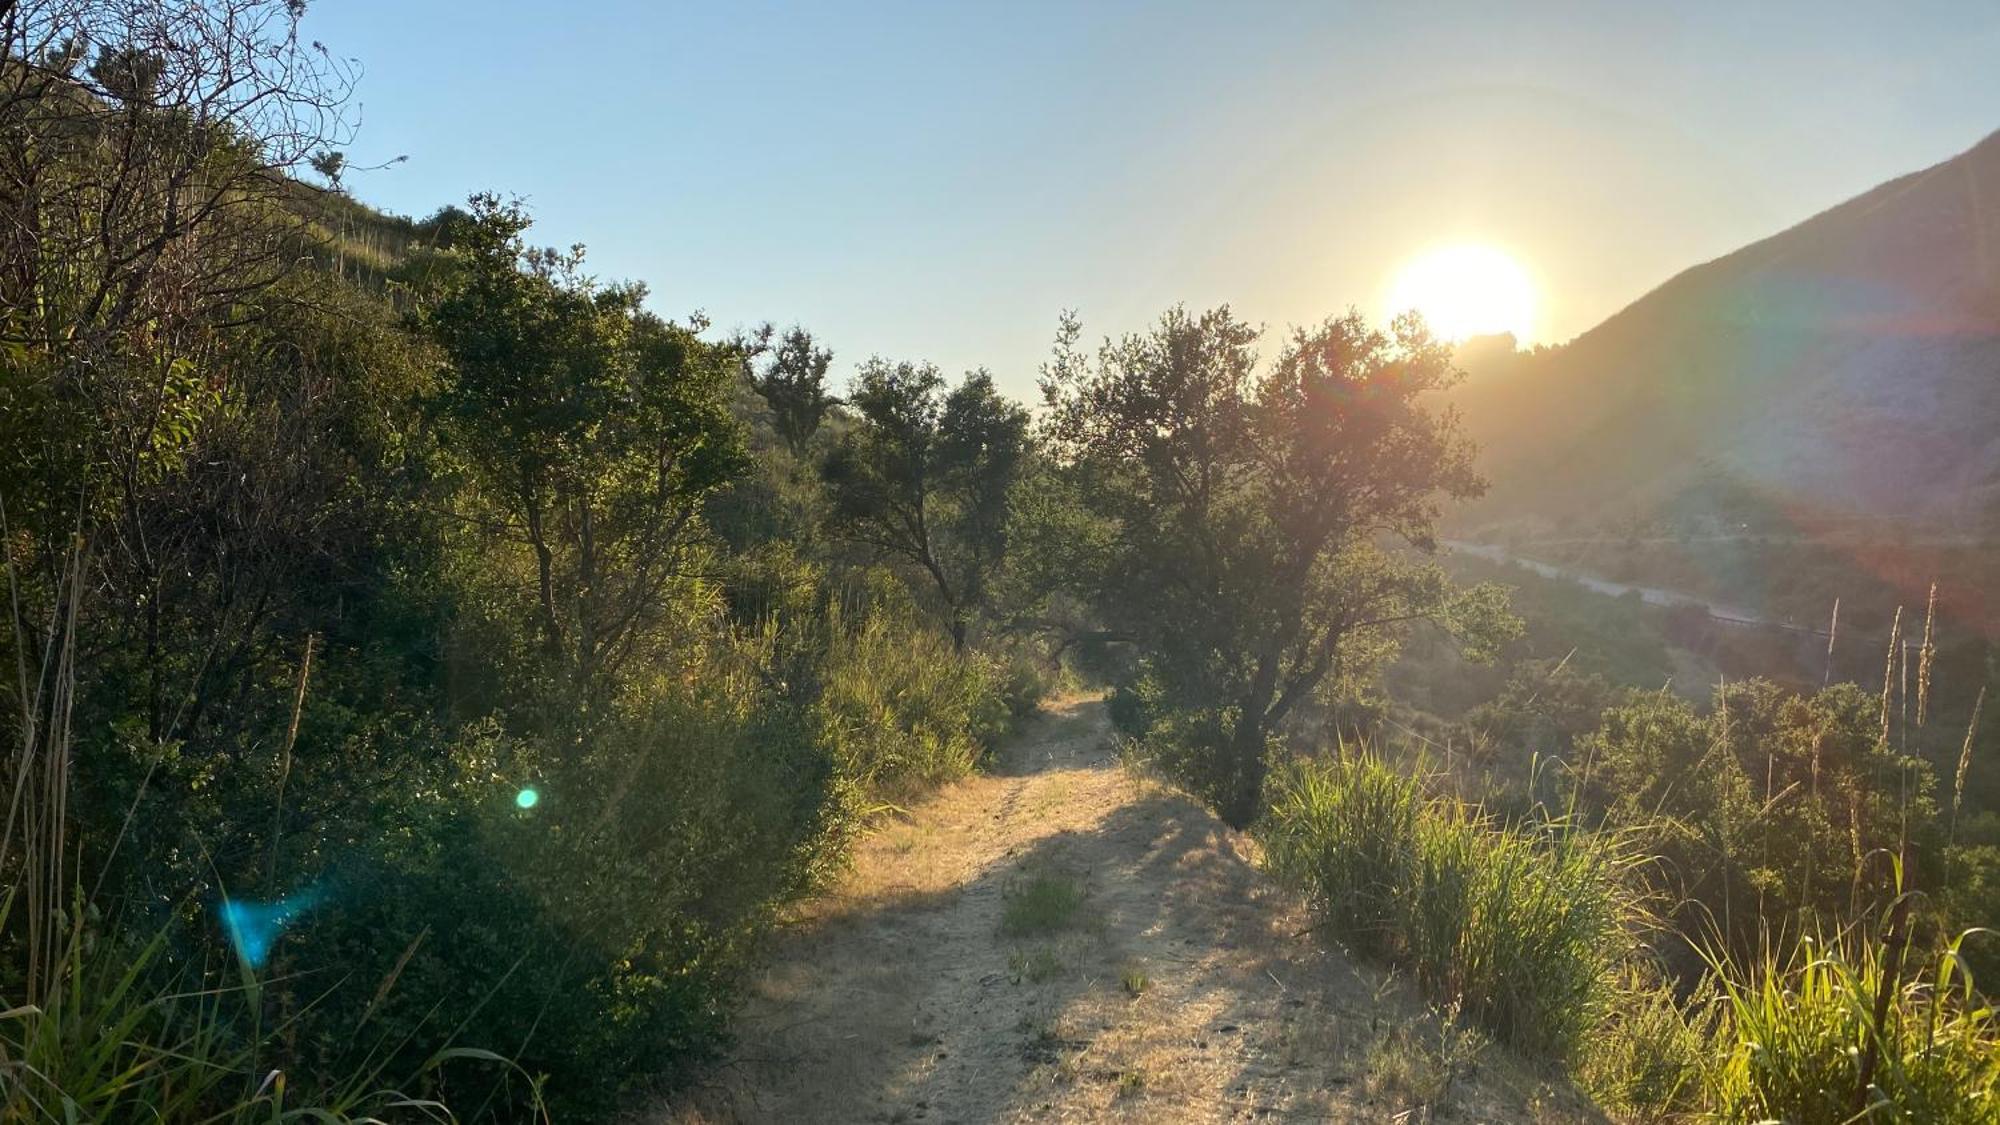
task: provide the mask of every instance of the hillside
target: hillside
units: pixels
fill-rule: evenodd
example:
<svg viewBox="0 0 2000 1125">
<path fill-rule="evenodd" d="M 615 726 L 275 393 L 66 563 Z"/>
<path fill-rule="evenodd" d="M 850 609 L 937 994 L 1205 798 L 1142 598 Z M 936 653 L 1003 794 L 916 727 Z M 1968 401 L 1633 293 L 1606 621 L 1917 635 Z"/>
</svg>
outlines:
<svg viewBox="0 0 2000 1125">
<path fill-rule="evenodd" d="M 1473 525 L 1521 518 L 1588 524 L 1668 517 L 1683 530 L 1809 531 L 1836 522 L 1915 519 L 1965 532 L 1986 528 L 2000 504 L 2000 266 L 2000 133 L 1953 159 L 1887 183 L 1771 237 L 1682 273 L 1564 347 L 1479 366 L 1461 393 L 1464 411 L 1482 447 L 1493 492 L 1468 517 Z"/>
</svg>

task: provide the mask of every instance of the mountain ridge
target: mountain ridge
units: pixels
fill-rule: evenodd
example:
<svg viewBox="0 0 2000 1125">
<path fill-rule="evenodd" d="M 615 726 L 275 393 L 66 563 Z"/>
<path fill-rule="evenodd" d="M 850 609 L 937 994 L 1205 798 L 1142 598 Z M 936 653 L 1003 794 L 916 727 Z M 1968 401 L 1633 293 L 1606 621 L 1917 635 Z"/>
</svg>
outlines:
<svg viewBox="0 0 2000 1125">
<path fill-rule="evenodd" d="M 1675 506 L 1698 482 L 1718 477 L 1759 497 L 1793 522 L 1895 516 L 1947 521 L 1989 520 L 2000 504 L 2000 266 L 2000 131 L 1958 155 L 1889 181 L 1735 251 L 1684 269 L 1564 346 L 1516 356 L 1468 381 L 1459 398 L 1495 488 L 1468 517 L 1475 523 L 1526 517 L 1584 521 Z M 1566 470 L 1576 463 L 1595 466 L 1587 481 Z"/>
</svg>

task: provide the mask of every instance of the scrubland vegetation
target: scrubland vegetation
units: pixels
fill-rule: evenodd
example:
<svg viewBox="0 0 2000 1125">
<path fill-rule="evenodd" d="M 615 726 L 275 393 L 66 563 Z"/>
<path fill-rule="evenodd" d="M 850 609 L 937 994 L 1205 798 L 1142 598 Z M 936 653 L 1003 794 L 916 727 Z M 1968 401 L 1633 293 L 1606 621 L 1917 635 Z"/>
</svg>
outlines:
<svg viewBox="0 0 2000 1125">
<path fill-rule="evenodd" d="M 1773 921 L 1819 926 L 1819 914 L 1770 912 L 1756 916 L 1758 949 L 1744 950 L 1711 932 L 1704 965 L 1676 984 L 1663 944 L 1685 937 L 1648 911 L 1669 901 L 1640 874 L 1657 861 L 1639 831 L 1591 830 L 1567 816 L 1502 820 L 1449 796 L 1429 796 L 1421 783 L 1364 753 L 1298 766 L 1285 777 L 1262 831 L 1274 871 L 1318 903 L 1326 926 L 1357 950 L 1406 966 L 1423 989 L 1449 1011 L 1533 1056 L 1561 1061 L 1603 1108 L 1642 1119 L 1689 1115 L 1734 1120 L 1990 1121 L 2000 1094 L 2000 1031 L 1965 962 L 1968 933 L 1941 939 L 1916 936 L 1914 898 L 1906 894 L 1876 905 L 1887 910 L 1836 930 L 1786 931 Z"/>
<path fill-rule="evenodd" d="M 0 482 L 9 601 L 6 879 L 0 1105 L 9 1119 L 275 1119 L 303 1114 L 588 1119 L 685 1074 L 722 1040 L 734 989 L 780 910 L 836 873 L 850 837 L 880 806 L 969 771 L 1043 688 L 1029 651 L 966 643 L 983 620 L 979 589 L 960 578 L 943 604 L 929 577 L 830 512 L 912 501 L 929 521 L 918 549 L 958 575 L 959 558 L 998 555 L 994 516 L 957 492 L 955 473 L 1004 492 L 1010 477 L 982 459 L 1019 455 L 1023 433 L 974 433 L 930 383 L 897 384 L 929 432 L 894 430 L 901 416 L 799 400 L 826 375 L 825 353 L 803 331 L 732 339 L 646 312 L 643 288 L 592 279 L 579 253 L 535 249 L 520 208 L 485 195 L 419 223 L 385 219 L 301 178 L 338 169 L 347 73 L 294 36 L 295 8 L 249 1 L 215 5 L 24 4 L 4 14 L 6 170 L 7 245 Z M 930 448 L 943 425 L 942 485 L 898 457 Z M 837 485 L 820 484 L 826 450 L 843 451 Z"/>
<path fill-rule="evenodd" d="M 2000 1032 L 1980 986 L 2000 977 L 2000 816 L 1978 703 L 1991 654 L 1972 633 L 1913 608 L 1858 684 L 1859 642 L 1748 677 L 1758 651 L 1718 643 L 1706 623 L 1479 564 L 1440 565 L 1437 520 L 1483 487 L 1455 415 L 1438 400 L 1456 379 L 1449 351 L 1412 318 L 1379 329 L 1350 314 L 1270 339 L 1226 310 L 1170 310 L 1150 329 L 1087 348 L 1077 319 L 1061 319 L 1035 414 L 976 371 L 953 383 L 926 362 L 869 358 L 839 395 L 829 349 L 803 329 L 726 332 L 650 312 L 642 286 L 592 277 L 581 252 L 539 249 L 520 205 L 483 194 L 419 222 L 377 215 L 343 194 L 349 71 L 296 38 L 297 6 L 266 0 L 124 5 L 38 0 L 1 12 L 0 530 L 7 580 L 6 830 L 0 837 L 0 1116 L 10 1120 L 597 1119 L 689 1080 L 725 1043 L 732 1006 L 782 912 L 829 883 L 870 818 L 973 770 L 1061 674 L 1103 681 L 1133 752 L 1261 841 L 1271 871 L 1318 907 L 1326 939 L 1403 969 L 1459 1025 L 1570 1076 L 1612 1113 L 1643 1119 L 1981 1121 L 2000 1120 Z M 1009 889 L 1003 927 L 1017 936 L 1067 928 L 1085 905 L 1079 884 L 1043 874 Z"/>
<path fill-rule="evenodd" d="M 1675 692 L 1617 686 L 1568 664 L 1525 660 L 1495 699 L 1431 730 L 1459 743 L 1459 761 L 1447 767 L 1424 736 L 1400 723 L 1383 727 L 1376 748 L 1348 745 L 1288 770 L 1261 829 L 1274 871 L 1322 906 L 1327 926 L 1353 948 L 1404 965 L 1431 995 L 1502 1040 L 1565 1064 L 1603 1108 L 1639 1119 L 1989 1121 L 2000 1111 L 2000 1038 L 1979 981 L 1996 973 L 1991 839 L 1970 840 L 1965 812 L 1979 720 L 1959 732 L 1955 770 L 1940 777 L 1920 754 L 1902 750 L 1924 732 L 1934 623 L 1926 623 L 1907 685 L 1896 662 L 1884 686 L 1793 690 L 1762 680 L 1718 685 L 1706 708 Z"/>
</svg>

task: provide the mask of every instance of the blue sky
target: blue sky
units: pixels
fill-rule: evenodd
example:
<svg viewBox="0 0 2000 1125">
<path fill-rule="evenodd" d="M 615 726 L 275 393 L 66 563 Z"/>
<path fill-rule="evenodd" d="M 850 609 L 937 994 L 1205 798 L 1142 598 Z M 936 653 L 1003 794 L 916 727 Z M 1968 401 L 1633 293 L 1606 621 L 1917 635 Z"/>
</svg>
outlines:
<svg viewBox="0 0 2000 1125">
<path fill-rule="evenodd" d="M 837 351 L 840 371 L 871 354 L 936 361 L 951 372 L 984 365 L 1013 393 L 1028 395 L 1062 308 L 1078 308 L 1091 335 L 1138 329 L 1170 303 L 1222 303 L 1274 328 L 1357 308 L 1376 316 L 1397 266 L 1438 243 L 1490 242 L 1523 261 L 1541 288 L 1540 339 L 1567 340 L 1681 269 L 1786 226 L 1885 179 L 1952 156 L 2000 126 L 2000 5 L 1398 4 L 587 4 L 316 0 L 304 31 L 364 65 L 355 164 L 408 154 L 407 164 L 350 178 L 362 200 L 416 216 L 485 188 L 525 198 L 545 244 L 586 243 L 598 275 L 647 281 L 662 314 L 704 310 L 722 328 L 768 320 L 805 323 Z"/>
</svg>

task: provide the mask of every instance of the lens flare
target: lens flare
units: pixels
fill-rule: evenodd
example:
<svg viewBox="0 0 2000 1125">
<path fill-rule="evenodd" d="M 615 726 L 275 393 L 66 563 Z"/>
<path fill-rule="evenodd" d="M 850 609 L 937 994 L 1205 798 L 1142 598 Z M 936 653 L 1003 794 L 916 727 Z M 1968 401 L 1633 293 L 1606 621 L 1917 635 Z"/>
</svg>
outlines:
<svg viewBox="0 0 2000 1125">
<path fill-rule="evenodd" d="M 525 810 L 534 808 L 539 803 L 539 793 L 534 787 L 527 787 L 520 790 L 516 795 L 515 802 L 518 808 Z"/>
<path fill-rule="evenodd" d="M 232 945 L 243 960 L 253 969 L 262 968 L 269 958 L 273 946 L 292 921 L 315 905 L 319 897 L 316 891 L 310 891 L 268 902 L 226 899 L 219 906 L 220 919 Z"/>
</svg>

